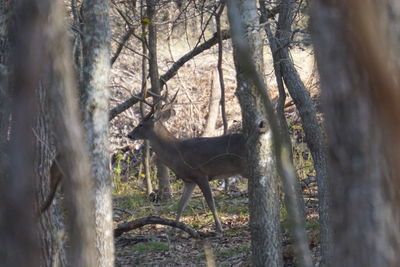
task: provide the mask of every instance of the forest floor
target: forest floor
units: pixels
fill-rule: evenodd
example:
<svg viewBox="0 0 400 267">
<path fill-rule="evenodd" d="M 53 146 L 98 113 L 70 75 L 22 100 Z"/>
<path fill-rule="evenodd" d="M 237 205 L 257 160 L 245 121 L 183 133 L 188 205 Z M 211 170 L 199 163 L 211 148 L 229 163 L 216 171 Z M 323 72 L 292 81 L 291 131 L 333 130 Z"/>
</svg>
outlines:
<svg viewBox="0 0 400 267">
<path fill-rule="evenodd" d="M 213 191 L 224 232 L 223 236 L 214 236 L 214 222 L 211 214 L 200 191 L 196 189 L 194 196 L 185 210 L 181 221 L 197 231 L 210 233 L 210 237 L 195 239 L 178 229 L 173 231 L 171 227 L 159 225 L 148 225 L 123 234 L 115 240 L 116 256 L 116 266 L 251 266 L 251 253 L 248 206 L 248 195 L 238 193 L 247 191 L 247 180 L 241 179 L 231 187 L 228 192 L 224 192 L 223 187 L 217 182 L 212 183 Z M 172 181 L 173 198 L 165 203 L 150 201 L 145 192 L 140 172 L 141 152 L 140 145 L 127 140 L 126 136 L 139 121 L 138 107 L 134 107 L 112 121 L 111 131 L 113 151 L 114 187 L 114 217 L 115 227 L 122 223 L 149 216 L 157 216 L 174 220 L 182 185 L 181 181 Z M 177 138 L 188 138 L 200 135 L 207 117 L 210 88 L 214 78 L 212 72 L 216 51 L 212 53 L 204 53 L 197 59 L 181 68 L 178 75 L 169 82 L 169 88 L 173 89 L 170 95 L 180 89 L 174 109 L 180 115 L 172 117 L 166 126 Z M 319 263 L 318 201 L 316 197 L 317 191 L 312 159 L 304 140 L 304 134 L 301 124 L 301 120 L 292 100 L 288 97 L 285 111 L 292 141 L 295 166 L 302 185 L 307 215 L 307 230 L 314 263 Z M 229 56 L 225 60 L 226 101 L 227 105 L 226 110 L 230 129 L 229 133 L 239 131 L 241 117 L 240 108 L 234 95 L 236 86 L 233 60 Z M 113 97 L 114 105 L 129 97 L 139 86 L 133 75 L 126 75 L 124 64 L 117 64 L 112 77 L 113 83 Z M 315 83 L 313 59 L 309 51 L 297 52 L 293 56 L 302 68 L 298 69 L 318 109 L 318 88 Z M 285 266 L 295 266 L 294 253 L 288 231 L 286 208 L 281 207 L 281 219 L 283 242 L 283 255 Z M 266 69 L 266 79 L 268 86 L 273 89 L 271 95 L 273 99 L 277 96 L 276 84 L 272 69 Z M 222 125 L 219 121 L 215 135 L 222 134 Z M 273 66 L 271 56 L 266 62 L 266 66 Z M 161 66 L 163 73 L 169 66 Z"/>
<path fill-rule="evenodd" d="M 250 257 L 251 252 L 250 239 L 248 205 L 248 200 L 246 192 L 247 182 L 242 179 L 227 193 L 214 181 L 213 186 L 220 217 L 224 230 L 223 236 L 214 235 L 214 222 L 200 191 L 196 190 L 193 198 L 190 202 L 183 215 L 182 222 L 198 231 L 208 233 L 209 237 L 196 239 L 191 237 L 186 233 L 178 229 L 159 225 L 148 225 L 124 234 L 116 239 L 116 266 L 251 266 Z M 115 196 L 114 219 L 116 226 L 120 223 L 152 215 L 173 219 L 175 215 L 177 202 L 181 193 L 174 194 L 173 199 L 165 203 L 152 202 L 142 194 L 130 194 Z M 302 184 L 307 213 L 307 222 L 306 226 L 315 263 L 319 262 L 318 245 L 319 234 L 317 218 L 316 187 L 314 177 L 302 180 Z M 286 266 L 295 266 L 294 253 L 288 231 L 287 215 L 283 206 L 281 212 L 281 220 L 284 249 L 283 256 Z"/>
</svg>

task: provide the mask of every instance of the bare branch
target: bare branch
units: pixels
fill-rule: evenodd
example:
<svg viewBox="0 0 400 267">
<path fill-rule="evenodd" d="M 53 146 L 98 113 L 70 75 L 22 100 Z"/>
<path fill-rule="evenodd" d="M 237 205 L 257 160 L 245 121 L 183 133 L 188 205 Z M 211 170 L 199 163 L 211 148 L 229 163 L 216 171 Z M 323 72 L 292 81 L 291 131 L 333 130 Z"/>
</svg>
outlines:
<svg viewBox="0 0 400 267">
<path fill-rule="evenodd" d="M 178 222 L 175 220 L 166 219 L 156 216 L 148 216 L 150 217 L 146 217 L 140 218 L 135 220 L 120 224 L 118 226 L 114 231 L 114 233 L 115 237 L 119 237 L 123 233 L 151 224 L 159 224 L 169 226 L 180 229 L 188 233 L 191 237 L 195 238 L 199 238 L 202 234 L 201 233 L 196 231 L 182 222 Z"/>
<path fill-rule="evenodd" d="M 114 54 L 111 59 L 111 66 L 113 65 L 120 54 L 125 45 L 130 38 L 134 33 L 135 28 L 130 28 L 123 37 L 121 41 L 122 42 L 119 42 L 116 52 Z"/>
<path fill-rule="evenodd" d="M 180 67 L 182 67 L 185 63 L 194 58 L 194 57 L 218 43 L 218 37 L 215 33 L 213 37 L 186 54 L 173 64 L 171 68 L 164 74 L 160 76 L 160 83 L 165 84 L 170 79 L 175 76 Z M 114 119 L 118 115 L 126 110 L 138 102 L 138 99 L 143 99 L 149 97 L 150 95 L 148 92 L 152 90 L 148 90 L 147 94 L 144 96 L 140 93 L 135 96 L 130 98 L 122 103 L 113 108 L 109 112 L 109 120 Z M 222 39 L 225 40 L 230 38 L 230 33 L 226 30 L 221 32 Z"/>
</svg>

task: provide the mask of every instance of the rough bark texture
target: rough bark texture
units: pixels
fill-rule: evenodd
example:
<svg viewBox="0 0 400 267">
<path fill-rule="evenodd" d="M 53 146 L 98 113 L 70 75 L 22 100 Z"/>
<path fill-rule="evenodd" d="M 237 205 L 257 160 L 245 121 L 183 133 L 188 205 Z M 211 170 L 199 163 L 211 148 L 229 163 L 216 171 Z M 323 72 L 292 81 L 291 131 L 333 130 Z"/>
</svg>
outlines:
<svg viewBox="0 0 400 267">
<path fill-rule="evenodd" d="M 296 106 L 299 111 L 307 143 L 313 157 L 317 177 L 319 206 L 319 215 L 321 235 L 321 247 L 322 265 L 329 262 L 328 247 L 330 243 L 330 232 L 328 224 L 329 217 L 328 215 L 329 199 L 328 190 L 326 152 L 326 146 L 323 135 L 317 120 L 316 111 L 310 95 L 300 77 L 295 67 L 289 52 L 289 45 L 291 41 L 292 31 L 292 23 L 296 14 L 296 1 L 290 0 L 282 0 L 280 4 L 279 19 L 275 36 L 271 36 L 272 34 L 268 25 L 264 26 L 269 33 L 269 40 L 273 54 L 273 58 L 276 65 L 277 74 L 278 83 L 279 87 L 283 89 L 280 79 L 284 80 L 286 87 Z M 261 1 L 262 11 L 262 21 L 265 21 L 267 14 L 265 10 L 265 1 Z"/>
<path fill-rule="evenodd" d="M 237 93 L 241 107 L 243 120 L 243 129 L 247 142 L 247 147 L 246 151 L 248 164 L 247 169 L 249 180 L 249 194 L 250 224 L 252 247 L 252 261 L 255 266 L 282 266 L 281 239 L 281 234 L 279 218 L 279 202 L 277 192 L 277 174 L 274 162 L 274 157 L 271 131 L 266 122 L 266 117 L 260 95 L 253 84 L 245 78 L 243 67 L 236 54 L 237 50 L 234 44 L 234 50 L 235 64 L 237 72 Z M 255 31 L 259 26 L 255 1 L 244 1 L 236 0 L 240 15 L 245 25 L 246 35 L 250 45 L 252 57 L 260 74 L 263 73 L 262 40 L 259 32 Z"/>
<path fill-rule="evenodd" d="M 108 145 L 108 102 L 109 96 L 108 81 L 110 66 L 110 47 L 109 10 L 108 1 L 104 0 L 88 0 L 83 2 L 83 17 L 84 21 L 83 32 L 83 80 L 82 78 L 83 90 L 82 105 L 84 117 L 84 122 L 91 158 L 94 181 L 95 216 L 96 246 L 98 254 L 97 260 L 99 266 L 113 266 L 114 262 L 114 250 L 112 228 L 113 228 L 112 219 L 111 181 Z"/>
<path fill-rule="evenodd" d="M 398 131 L 394 134 L 393 127 L 398 128 L 399 111 L 397 103 L 399 95 L 398 90 L 399 64 L 393 64 L 392 56 L 397 59 L 399 43 L 397 38 L 397 48 L 392 51 L 384 31 L 389 29 L 382 22 L 383 14 L 391 14 L 391 18 L 397 18 L 393 21 L 398 25 L 398 16 L 400 10 L 398 6 L 389 6 L 387 1 L 356 1 L 315 1 L 312 13 L 315 46 L 321 81 L 322 96 L 325 108 L 328 145 L 329 176 L 334 178 L 330 185 L 331 198 L 330 221 L 332 225 L 332 245 L 332 266 L 397 266 L 399 261 L 400 240 L 399 187 L 399 148 Z"/>
<path fill-rule="evenodd" d="M 50 85 L 47 83 L 37 90 L 39 106 L 38 113 L 38 117 L 35 128 L 35 135 L 36 153 L 34 165 L 35 167 L 35 173 L 37 180 L 37 199 L 38 207 L 42 207 L 51 193 L 51 178 L 50 171 L 56 152 L 54 136 L 55 135 L 51 116 L 55 114 L 49 110 L 51 100 L 49 94 Z M 46 210 L 41 213 L 39 225 L 39 237 L 41 245 L 41 266 L 66 266 L 65 233 L 64 216 L 62 208 L 62 199 L 58 194 L 49 204 Z"/>
</svg>

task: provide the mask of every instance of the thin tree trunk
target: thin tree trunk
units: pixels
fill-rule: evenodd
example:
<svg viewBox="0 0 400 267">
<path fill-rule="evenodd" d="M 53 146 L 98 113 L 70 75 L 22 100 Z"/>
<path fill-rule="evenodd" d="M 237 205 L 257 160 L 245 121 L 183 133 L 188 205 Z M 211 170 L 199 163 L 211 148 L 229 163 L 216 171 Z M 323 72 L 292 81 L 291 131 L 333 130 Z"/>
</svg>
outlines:
<svg viewBox="0 0 400 267">
<path fill-rule="evenodd" d="M 251 82 L 244 75 L 244 67 L 238 54 L 237 42 L 234 42 L 234 56 L 237 75 L 237 93 L 241 107 L 243 120 L 243 130 L 247 143 L 246 155 L 247 157 L 247 174 L 249 178 L 249 201 L 252 254 L 252 262 L 254 266 L 283 266 L 281 244 L 282 240 L 279 215 L 279 201 L 277 191 L 278 179 L 274 159 L 271 130 L 266 121 L 266 115 L 261 100 L 262 97 Z M 246 27 L 246 31 L 245 35 L 240 37 L 245 39 L 249 42 L 250 48 L 249 53 L 256 65 L 259 72 L 263 73 L 262 39 L 259 33 L 252 30 L 259 27 L 256 5 L 256 1 L 238 0 L 233 2 L 238 5 L 239 12 L 233 16 L 240 16 Z M 231 9 L 233 3 L 229 2 L 230 20 L 231 28 L 234 27 Z"/>
<path fill-rule="evenodd" d="M 225 88 L 223 71 L 222 67 L 223 53 L 223 42 L 221 28 L 221 16 L 225 7 L 225 2 L 221 2 L 221 4 L 220 8 L 217 13 L 215 18 L 216 22 L 217 33 L 218 41 L 218 58 L 217 67 L 219 78 L 220 87 L 221 93 L 220 99 L 221 111 L 221 115 L 223 123 L 223 135 L 226 135 L 227 133 L 228 128 L 228 124 L 226 116 L 225 103 Z M 225 179 L 225 183 L 227 184 L 227 179 Z"/>
<path fill-rule="evenodd" d="M 287 123 L 284 109 L 285 107 L 286 93 L 285 91 L 281 65 L 281 60 L 279 56 L 279 49 L 283 48 L 280 47 L 280 43 L 277 38 L 273 34 L 270 26 L 267 22 L 264 26 L 268 39 L 271 51 L 273 57 L 274 67 L 274 71 L 277 82 L 279 94 L 278 103 L 277 101 L 276 111 L 280 126 L 282 139 L 285 139 L 284 143 L 288 145 L 287 148 L 290 154 L 289 157 L 293 165 L 293 150 L 289 133 L 289 129 Z M 305 212 L 304 203 L 299 177 L 296 177 L 296 190 L 298 193 L 299 199 L 299 203 L 302 203 L 302 215 L 305 219 Z M 267 14 L 265 6 L 265 1 L 260 0 L 260 3 L 262 15 L 261 16 L 261 21 L 264 21 L 264 18 Z M 278 24 L 277 32 L 280 31 L 279 26 L 282 24 Z"/>
<path fill-rule="evenodd" d="M 221 99 L 221 91 L 219 87 L 217 82 L 218 78 L 214 69 L 211 73 L 211 86 L 209 104 L 209 109 L 205 127 L 203 132 L 201 136 L 204 137 L 209 137 L 214 136 L 215 128 L 215 126 L 218 116 L 219 107 Z"/>
<path fill-rule="evenodd" d="M 144 149 L 142 157 L 143 167 L 145 177 L 145 181 L 144 183 L 146 187 L 146 194 L 149 196 L 153 191 L 153 189 L 151 179 L 151 167 L 150 160 L 151 154 L 149 141 L 145 139 L 144 144 Z"/>
<path fill-rule="evenodd" d="M 83 14 L 84 20 L 82 45 L 83 43 L 83 106 L 84 122 L 89 148 L 91 152 L 92 170 L 94 177 L 94 187 L 95 213 L 96 223 L 94 227 L 96 232 L 96 246 L 98 254 L 97 259 L 99 266 L 114 266 L 114 260 L 113 227 L 112 214 L 112 205 L 111 194 L 112 190 L 109 158 L 108 129 L 108 104 L 109 96 L 108 81 L 110 66 L 110 45 L 109 11 L 108 0 L 86 0 L 83 4 Z"/>
<path fill-rule="evenodd" d="M 162 94 L 161 93 L 160 80 L 158 71 L 157 54 L 157 31 L 155 21 L 155 9 L 157 1 L 151 0 L 147 0 L 147 15 L 150 20 L 148 27 L 149 31 L 149 71 L 151 83 L 152 91 L 158 95 Z M 159 193 L 162 200 L 171 199 L 171 194 L 170 179 L 168 173 L 167 167 L 161 163 L 162 162 L 157 161 L 157 178 L 159 181 Z M 157 104 L 157 108 L 161 108 L 161 101 Z M 154 101 L 158 101 L 160 100 L 154 97 Z"/>
<path fill-rule="evenodd" d="M 146 194 L 149 196 L 153 191 L 151 179 L 151 175 L 150 168 L 151 170 L 150 159 L 151 155 L 149 142 L 145 139 L 143 146 L 143 150 L 142 159 L 145 178 L 144 184 L 146 189 Z M 148 74 L 147 67 L 147 61 L 148 57 L 146 56 L 148 53 L 147 45 L 145 37 L 142 40 L 142 74 L 141 72 L 142 80 L 142 90 L 141 88 L 142 95 L 147 95 L 147 78 Z M 145 14 L 144 5 L 144 0 L 141 0 L 140 10 L 141 20 L 145 18 L 144 12 Z M 145 110 L 144 103 L 140 101 L 140 107 L 141 117 L 144 118 L 145 116 Z M 142 27 L 142 36 L 145 36 L 147 29 L 147 25 L 143 23 L 141 29 Z"/>
</svg>

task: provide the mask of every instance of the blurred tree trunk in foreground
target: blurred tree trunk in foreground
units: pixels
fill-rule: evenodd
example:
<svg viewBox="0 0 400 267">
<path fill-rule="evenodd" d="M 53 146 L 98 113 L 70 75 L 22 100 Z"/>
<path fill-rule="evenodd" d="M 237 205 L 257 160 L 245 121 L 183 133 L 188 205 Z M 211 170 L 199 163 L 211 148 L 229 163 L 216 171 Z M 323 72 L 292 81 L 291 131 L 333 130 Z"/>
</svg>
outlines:
<svg viewBox="0 0 400 267">
<path fill-rule="evenodd" d="M 252 263 L 256 266 L 282 266 L 282 256 L 281 243 L 282 241 L 279 214 L 279 202 L 277 190 L 278 181 L 273 149 L 271 130 L 266 120 L 265 110 L 261 99 L 262 97 L 256 89 L 254 84 L 248 80 L 244 74 L 244 67 L 239 59 L 237 48 L 234 42 L 234 56 L 237 75 L 237 93 L 241 107 L 243 120 L 243 132 L 247 141 L 247 175 L 249 179 L 249 201 L 252 254 Z M 236 0 L 241 18 L 246 28 L 246 34 L 247 40 L 250 46 L 252 58 L 259 73 L 263 75 L 263 46 L 260 32 L 253 29 L 259 29 L 259 20 L 256 7 L 256 1 L 240 0 Z"/>
<path fill-rule="evenodd" d="M 7 66 L 9 79 L 1 82 L 11 88 L 12 108 L 8 114 L 12 114 L 11 126 L 6 132 L 8 137 L 6 151 L 10 159 L 1 181 L 0 231 L 2 239 L 0 251 L 2 262 L 5 266 L 65 266 L 64 241 L 61 211 L 58 205 L 45 210 L 43 214 L 39 214 L 39 210 L 49 194 L 49 184 L 51 184 L 50 169 L 55 155 L 55 144 L 59 153 L 63 155 L 59 161 L 59 168 L 64 174 L 65 205 L 68 211 L 69 266 L 94 266 L 94 236 L 92 231 L 91 200 L 88 161 L 82 139 L 81 121 L 78 117 L 75 89 L 72 79 L 71 65 L 68 60 L 70 56 L 63 12 L 59 2 L 43 1 L 19 1 L 14 3 L 16 9 L 0 15 L 15 13 L 15 21 L 10 28 L 12 43 L 10 51 L 12 65 Z M 2 105 L 2 111 L 8 106 Z"/>
<path fill-rule="evenodd" d="M 400 43 L 399 39 L 400 7 L 398 1 L 387 1 L 361 0 L 349 1 L 314 1 L 312 16 L 313 37 L 321 80 L 322 98 L 326 116 L 326 127 L 328 138 L 328 155 L 331 197 L 330 221 L 332 228 L 332 266 L 397 266 L 400 261 L 400 170 L 400 142 L 399 137 L 400 119 L 399 62 Z"/>
<path fill-rule="evenodd" d="M 40 10 L 38 1 L 21 1 L 12 4 L 14 9 L 11 9 L 10 2 L 6 1 L 2 3 L 2 29 L 6 29 L 6 35 L 2 41 L 8 42 L 9 54 L 4 56 L 9 57 L 1 63 L 12 64 L 4 67 L 7 72 L 4 77 L 8 78 L 3 86 L 2 92 L 11 102 L 2 104 L 2 122 L 9 121 L 9 114 L 13 114 L 9 129 L 5 124 L 5 132 L 6 136 L 10 133 L 9 139 L 4 136 L 1 153 L 7 154 L 7 162 L 2 156 L 2 174 L 0 188 L 0 257 L 3 266 L 39 266 L 39 250 L 38 239 L 34 230 L 38 223 L 35 215 L 34 180 L 33 165 L 34 153 L 33 142 L 34 138 L 32 130 L 36 113 L 36 102 L 35 91 L 39 83 L 41 68 L 45 61 L 43 53 L 44 37 L 41 30 L 46 23 L 45 15 L 48 11 L 48 3 L 43 4 Z M 13 39 L 12 46 L 9 41 Z"/>
<path fill-rule="evenodd" d="M 66 35 L 67 31 L 63 15 L 64 11 L 59 2 L 52 2 L 45 31 L 46 35 L 46 57 L 47 63 L 43 73 L 41 85 L 38 92 L 40 102 L 39 117 L 37 128 L 37 171 L 39 187 L 39 196 L 38 203 L 42 210 L 62 176 L 62 182 L 64 194 L 63 202 L 57 196 L 52 202 L 50 206 L 41 214 L 40 235 L 42 242 L 43 266 L 65 265 L 78 266 L 94 266 L 96 262 L 95 238 L 93 226 L 94 222 L 91 178 L 87 147 L 84 142 L 82 125 L 77 100 L 77 90 L 73 73 L 73 67 L 70 42 Z M 64 254 L 64 250 L 68 251 L 67 260 Z M 55 159 L 54 146 L 58 155 Z M 65 233 L 68 238 L 68 243 L 65 242 Z M 68 212 L 64 215 L 64 205 Z M 64 223 L 66 229 L 62 228 Z"/>
</svg>

